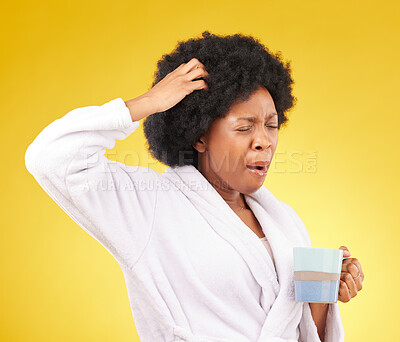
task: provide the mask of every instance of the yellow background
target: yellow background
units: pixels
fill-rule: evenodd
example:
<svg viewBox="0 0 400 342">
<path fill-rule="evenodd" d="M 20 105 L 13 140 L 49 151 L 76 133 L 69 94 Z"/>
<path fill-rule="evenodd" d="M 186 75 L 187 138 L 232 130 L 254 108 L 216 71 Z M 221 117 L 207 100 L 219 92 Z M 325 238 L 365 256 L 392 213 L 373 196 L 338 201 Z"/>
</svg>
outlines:
<svg viewBox="0 0 400 342">
<path fill-rule="evenodd" d="M 241 33 L 254 35 L 273 51 L 282 50 L 283 57 L 292 62 L 297 107 L 290 113 L 290 124 L 280 134 L 276 158 L 265 183 L 275 196 L 293 206 L 308 228 L 314 247 L 338 248 L 344 244 L 361 262 L 365 274 L 364 289 L 348 303 L 339 303 L 347 341 L 389 341 L 398 338 L 399 235 L 399 104 L 399 6 L 397 1 L 150 1 L 75 1 L 64 2 L 47 1 L 9 2 L 3 6 L 1 15 L 2 45 L 0 83 L 2 97 L 1 104 L 2 181 L 1 202 L 1 297 L 0 341 L 120 341 L 139 341 L 131 313 L 122 272 L 117 263 L 103 247 L 75 224 L 41 188 L 24 167 L 24 154 L 27 147 L 44 127 L 76 107 L 102 104 L 118 97 L 126 100 L 140 95 L 149 89 L 158 59 L 165 53 L 171 52 L 178 41 L 197 36 L 206 29 L 217 34 Z M 126 140 L 117 142 L 114 159 L 127 151 L 145 151 L 142 126 Z M 150 166 L 161 172 L 166 168 L 157 163 Z M 145 166 L 145 152 L 139 162 Z"/>
</svg>

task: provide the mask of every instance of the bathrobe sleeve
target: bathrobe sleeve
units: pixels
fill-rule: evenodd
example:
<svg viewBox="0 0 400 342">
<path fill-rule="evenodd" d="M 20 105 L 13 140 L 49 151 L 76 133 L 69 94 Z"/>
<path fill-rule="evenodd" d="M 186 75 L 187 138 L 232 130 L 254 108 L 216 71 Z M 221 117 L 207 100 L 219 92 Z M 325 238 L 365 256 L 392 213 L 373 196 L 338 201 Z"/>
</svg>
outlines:
<svg viewBox="0 0 400 342">
<path fill-rule="evenodd" d="M 133 267 L 143 252 L 151 232 L 157 193 L 157 183 L 161 174 L 147 167 L 129 166 L 119 162 L 111 161 L 105 157 L 105 150 L 114 148 L 116 139 L 123 140 L 139 126 L 139 121 L 132 121 L 129 110 L 121 98 L 117 98 L 100 106 L 88 106 L 74 109 L 45 127 L 28 147 L 25 153 L 25 164 L 27 169 L 46 192 L 77 224 L 106 248 L 122 266 Z"/>
<path fill-rule="evenodd" d="M 325 333 L 325 342 L 344 342 L 344 330 L 340 314 L 338 303 L 330 303 L 328 309 Z M 310 307 L 308 303 L 304 303 L 303 308 L 303 314 L 300 323 L 300 342 L 316 341 L 320 341 L 317 333 L 317 329 L 312 317 Z M 303 247 L 312 247 L 309 234 L 303 222 L 292 207 L 286 203 L 281 202 L 296 222 L 298 228 L 303 238 Z"/>
</svg>

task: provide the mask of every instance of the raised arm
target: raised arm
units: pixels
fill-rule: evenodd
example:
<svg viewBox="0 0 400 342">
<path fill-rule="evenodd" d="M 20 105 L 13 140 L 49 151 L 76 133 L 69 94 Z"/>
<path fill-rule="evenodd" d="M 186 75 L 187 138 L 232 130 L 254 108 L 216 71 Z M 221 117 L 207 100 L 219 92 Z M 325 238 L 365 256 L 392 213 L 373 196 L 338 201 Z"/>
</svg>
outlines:
<svg viewBox="0 0 400 342">
<path fill-rule="evenodd" d="M 73 220 L 98 241 L 124 266 L 133 266 L 144 247 L 150 233 L 157 193 L 156 188 L 149 186 L 143 187 L 143 184 L 153 185 L 161 177 L 157 172 L 149 168 L 137 166 L 130 166 L 109 160 L 104 156 L 106 149 L 114 148 L 116 139 L 123 140 L 139 127 L 140 121 L 132 121 L 129 109 L 120 97 L 100 106 L 89 106 L 75 109 L 45 127 L 27 149 L 25 155 L 25 163 L 28 170 L 47 193 Z"/>
<path fill-rule="evenodd" d="M 208 74 L 202 67 L 194 71 L 195 66 L 202 64 L 196 59 L 192 59 L 189 63 L 184 63 L 159 82 L 150 90 L 143 95 L 127 101 L 117 98 L 99 106 L 88 106 L 74 109 L 45 127 L 28 147 L 25 154 L 25 163 L 27 169 L 52 199 L 81 227 L 104 246 L 123 267 L 131 268 L 136 264 L 143 252 L 151 233 L 158 191 L 162 189 L 161 182 L 165 181 L 159 173 L 147 167 L 131 166 L 109 160 L 104 156 L 106 149 L 114 148 L 116 139 L 123 140 L 138 128 L 140 124 L 139 120 L 145 117 L 170 108 L 194 90 L 206 87 L 203 80 L 191 81 L 197 77 Z"/>
</svg>

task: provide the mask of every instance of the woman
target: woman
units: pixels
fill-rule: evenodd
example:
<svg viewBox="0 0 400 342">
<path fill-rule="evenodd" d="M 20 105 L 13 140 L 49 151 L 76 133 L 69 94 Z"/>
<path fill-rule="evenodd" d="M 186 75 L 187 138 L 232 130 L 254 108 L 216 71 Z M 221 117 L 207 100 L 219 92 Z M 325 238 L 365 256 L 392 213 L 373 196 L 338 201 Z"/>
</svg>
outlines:
<svg viewBox="0 0 400 342">
<path fill-rule="evenodd" d="M 276 198 L 262 185 L 277 145 L 279 127 L 287 121 L 286 113 L 294 104 L 289 64 L 284 63 L 253 38 L 240 35 L 220 37 L 205 31 L 202 38 L 181 42 L 173 53 L 164 56 L 158 63 L 158 71 L 152 88 L 143 95 L 127 101 L 118 98 L 102 105 L 76 108 L 44 129 L 27 149 L 25 157 L 26 167 L 44 189 L 76 223 L 102 244 L 120 264 L 126 280 L 132 312 L 138 333 L 142 341 L 228 341 L 344 341 L 344 335 L 338 304 L 310 304 L 294 301 L 292 251 L 294 246 L 311 246 L 309 235 L 302 221 L 291 207 Z M 114 148 L 116 138 L 122 140 L 136 130 L 144 117 L 144 129 L 150 151 L 155 158 L 169 166 L 162 175 L 148 167 L 126 165 L 106 159 L 104 150 Z M 361 289 L 364 276 L 358 259 L 350 258 L 344 262 L 339 300 L 347 301 Z M 346 257 L 351 254 L 343 245 Z"/>
</svg>

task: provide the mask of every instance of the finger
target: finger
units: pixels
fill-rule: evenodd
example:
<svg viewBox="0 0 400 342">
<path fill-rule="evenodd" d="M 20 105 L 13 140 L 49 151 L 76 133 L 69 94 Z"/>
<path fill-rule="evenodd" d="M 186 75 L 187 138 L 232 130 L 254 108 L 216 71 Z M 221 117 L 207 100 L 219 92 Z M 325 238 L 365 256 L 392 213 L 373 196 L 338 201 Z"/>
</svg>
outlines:
<svg viewBox="0 0 400 342">
<path fill-rule="evenodd" d="M 177 71 L 181 71 L 182 69 L 187 63 L 182 63 L 174 70 Z"/>
<path fill-rule="evenodd" d="M 204 77 L 202 78 L 206 78 L 209 74 L 204 68 L 200 67 L 198 68 L 193 69 L 184 77 L 188 80 L 191 81 L 197 78 Z"/>
<path fill-rule="evenodd" d="M 341 271 L 343 272 L 347 272 L 348 265 L 352 263 L 351 262 L 352 258 L 348 258 L 348 259 L 343 260 L 342 264 L 342 268 Z"/>
<path fill-rule="evenodd" d="M 360 272 L 358 268 L 355 263 L 352 262 L 352 258 L 349 263 L 347 265 L 347 272 L 349 272 L 355 279 L 359 274 L 360 276 Z"/>
<path fill-rule="evenodd" d="M 189 72 L 195 70 L 201 70 L 205 71 L 206 75 L 207 74 L 209 73 L 205 70 L 205 66 L 200 62 L 194 66 Z"/>
<path fill-rule="evenodd" d="M 344 272 L 349 272 L 353 275 L 355 282 L 356 280 L 357 290 L 361 290 L 362 286 L 362 282 L 364 279 L 364 274 L 362 271 L 361 265 L 357 258 L 350 258 L 343 261 L 341 271 Z M 357 276 L 360 275 L 359 277 Z"/>
<path fill-rule="evenodd" d="M 189 72 L 197 66 L 203 66 L 203 65 L 197 58 L 193 58 L 183 66 L 181 70 L 182 73 L 185 74 Z"/>
<path fill-rule="evenodd" d="M 341 280 L 345 282 L 348 288 L 351 298 L 355 297 L 356 296 L 358 291 L 357 290 L 355 282 L 352 275 L 350 273 L 346 272 L 342 272 L 341 276 Z"/>
<path fill-rule="evenodd" d="M 359 293 L 360 289 L 361 291 L 363 287 L 361 275 L 360 277 L 357 277 L 353 279 L 356 285 L 356 288 Z"/>
<path fill-rule="evenodd" d="M 344 251 L 343 254 L 345 257 L 349 257 L 351 254 L 347 247 L 346 246 L 342 246 L 338 249 L 342 249 Z"/>
<path fill-rule="evenodd" d="M 190 86 L 192 91 L 196 90 L 205 89 L 209 89 L 208 85 L 207 84 L 204 80 L 196 80 L 198 81 L 194 81 L 190 82 Z"/>
<path fill-rule="evenodd" d="M 356 259 L 352 259 L 352 261 L 347 267 L 347 269 L 351 274 L 355 283 L 358 292 L 359 291 L 363 288 L 362 283 L 364 277 L 362 271 L 361 269 L 360 271 L 361 266 L 358 260 Z"/>
<path fill-rule="evenodd" d="M 362 282 L 364 279 L 364 274 L 362 270 L 361 264 L 357 258 L 352 258 L 351 262 L 354 263 L 357 267 L 360 273 L 360 276 Z"/>
<path fill-rule="evenodd" d="M 341 280 L 340 281 L 339 289 L 338 300 L 339 300 L 343 302 L 348 302 L 351 298 L 349 290 L 345 282 Z"/>
</svg>

